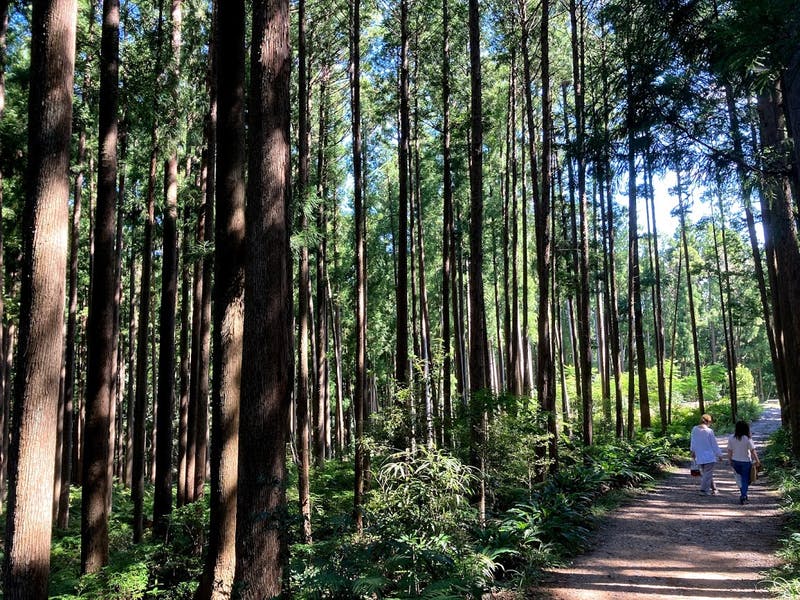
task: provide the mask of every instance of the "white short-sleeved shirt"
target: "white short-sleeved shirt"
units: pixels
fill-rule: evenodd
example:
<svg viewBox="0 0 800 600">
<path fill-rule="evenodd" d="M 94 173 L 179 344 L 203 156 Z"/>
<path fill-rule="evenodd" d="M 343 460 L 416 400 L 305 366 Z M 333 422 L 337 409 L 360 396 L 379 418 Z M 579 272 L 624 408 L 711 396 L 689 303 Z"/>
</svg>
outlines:
<svg viewBox="0 0 800 600">
<path fill-rule="evenodd" d="M 732 459 L 737 461 L 750 462 L 751 458 L 750 451 L 755 449 L 754 444 L 748 436 L 743 436 L 738 440 L 735 435 L 731 435 L 728 440 L 728 448 L 732 453 Z"/>
</svg>

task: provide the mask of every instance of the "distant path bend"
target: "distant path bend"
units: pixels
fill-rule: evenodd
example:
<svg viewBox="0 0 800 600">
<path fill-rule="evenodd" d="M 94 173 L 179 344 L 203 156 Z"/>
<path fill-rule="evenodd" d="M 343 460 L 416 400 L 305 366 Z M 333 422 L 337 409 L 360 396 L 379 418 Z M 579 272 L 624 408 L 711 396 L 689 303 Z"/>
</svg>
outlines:
<svg viewBox="0 0 800 600">
<path fill-rule="evenodd" d="M 755 597 L 767 598 L 772 597 L 761 582 L 764 571 L 778 564 L 775 554 L 784 522 L 777 492 L 760 480 L 749 490 L 750 505 L 739 506 L 739 492 L 730 467 L 725 462 L 716 464 L 715 479 L 719 495 L 706 497 L 699 495 L 698 479 L 690 477 L 687 468 L 675 469 L 651 492 L 612 512 L 597 529 L 595 548 L 576 558 L 570 567 L 551 570 L 543 586 L 528 592 L 527 598 L 561 600 L 663 600 L 679 598 L 712 599 L 716 600 Z M 753 436 L 760 453 L 767 437 L 780 426 L 780 413 L 777 402 L 768 402 L 761 419 L 752 425 Z M 727 436 L 718 439 L 723 452 L 727 445 Z"/>
</svg>

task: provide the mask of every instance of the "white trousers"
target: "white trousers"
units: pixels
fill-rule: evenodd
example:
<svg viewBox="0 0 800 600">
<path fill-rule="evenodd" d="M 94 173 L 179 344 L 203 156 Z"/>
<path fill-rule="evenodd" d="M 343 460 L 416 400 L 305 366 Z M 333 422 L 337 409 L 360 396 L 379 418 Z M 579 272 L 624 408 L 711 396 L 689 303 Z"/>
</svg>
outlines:
<svg viewBox="0 0 800 600">
<path fill-rule="evenodd" d="M 700 490 L 704 492 L 710 492 L 716 488 L 713 478 L 713 474 L 715 463 L 712 463 L 699 464 L 701 472 Z"/>
</svg>

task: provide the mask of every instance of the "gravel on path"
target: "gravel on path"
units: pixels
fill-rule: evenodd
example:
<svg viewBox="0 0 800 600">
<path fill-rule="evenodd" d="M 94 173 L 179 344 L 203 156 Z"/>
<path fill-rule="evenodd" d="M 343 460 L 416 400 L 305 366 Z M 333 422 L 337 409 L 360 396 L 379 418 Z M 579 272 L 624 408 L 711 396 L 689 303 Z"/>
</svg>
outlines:
<svg viewBox="0 0 800 600">
<path fill-rule="evenodd" d="M 775 555 L 784 522 L 777 492 L 767 486 L 765 479 L 760 480 L 749 490 L 750 503 L 741 507 L 732 469 L 725 462 L 717 464 L 714 475 L 719 495 L 706 497 L 699 494 L 699 479 L 691 477 L 687 467 L 676 468 L 649 493 L 614 511 L 604 519 L 596 532 L 596 543 L 592 550 L 576 558 L 570 566 L 549 571 L 542 585 L 525 593 L 527 598 L 562 600 L 662 600 L 678 598 L 714 599 L 736 599 L 750 597 L 771 598 L 763 579 L 764 571 L 779 564 Z M 753 437 L 759 450 L 769 434 L 780 426 L 780 413 L 776 402 L 766 404 L 763 417 L 752 425 Z M 727 436 L 718 437 L 723 452 L 727 444 Z"/>
</svg>

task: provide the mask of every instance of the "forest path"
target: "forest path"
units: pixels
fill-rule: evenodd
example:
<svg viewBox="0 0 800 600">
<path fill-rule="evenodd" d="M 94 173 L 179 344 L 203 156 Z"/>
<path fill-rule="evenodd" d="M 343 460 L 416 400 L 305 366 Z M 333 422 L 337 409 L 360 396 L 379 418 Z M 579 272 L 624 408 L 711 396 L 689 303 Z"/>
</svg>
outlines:
<svg viewBox="0 0 800 600">
<path fill-rule="evenodd" d="M 528 592 L 527 598 L 562 600 L 615 600 L 693 598 L 702 599 L 737 599 L 745 597 L 771 597 L 762 581 L 764 571 L 779 563 L 775 556 L 784 521 L 777 491 L 766 486 L 766 480 L 759 480 L 749 491 L 750 504 L 741 507 L 732 469 L 725 462 L 717 464 L 714 478 L 720 494 L 706 497 L 699 495 L 699 478 L 691 477 L 687 468 L 675 468 L 653 491 L 614 511 L 604 519 L 596 532 L 596 544 L 589 552 L 576 558 L 570 566 L 549 571 L 542 585 Z M 759 453 L 769 434 L 780 426 L 780 412 L 776 401 L 766 405 L 762 418 L 751 427 Z M 727 446 L 727 436 L 717 437 L 724 452 Z"/>
</svg>

